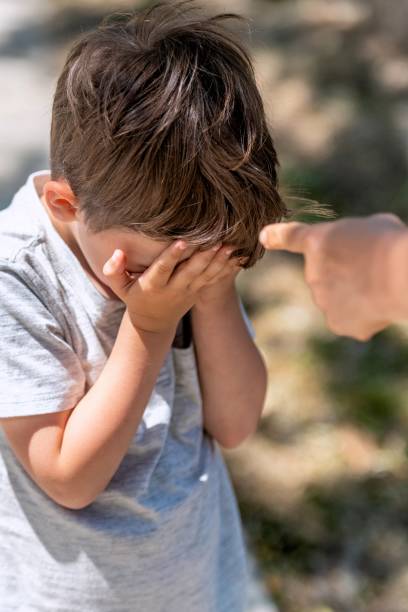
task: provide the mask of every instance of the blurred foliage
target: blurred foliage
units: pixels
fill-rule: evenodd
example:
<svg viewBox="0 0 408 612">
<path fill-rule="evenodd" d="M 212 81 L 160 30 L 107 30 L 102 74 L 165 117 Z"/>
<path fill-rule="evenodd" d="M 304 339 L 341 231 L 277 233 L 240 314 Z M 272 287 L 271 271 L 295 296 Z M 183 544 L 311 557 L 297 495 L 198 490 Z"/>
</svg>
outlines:
<svg viewBox="0 0 408 612">
<path fill-rule="evenodd" d="M 401 431 L 401 427 L 408 435 L 408 412 L 406 408 L 408 385 L 406 378 L 408 359 L 408 346 L 405 340 L 400 337 L 395 330 L 386 330 L 375 336 L 369 343 L 363 343 L 350 339 L 334 337 L 328 338 L 311 338 L 310 349 L 324 364 L 328 373 L 328 391 L 335 402 L 337 418 L 347 420 L 369 429 L 381 439 L 394 429 Z"/>
<path fill-rule="evenodd" d="M 373 606 L 374 601 L 381 601 L 381 594 L 405 565 L 408 551 L 407 521 L 408 511 L 408 490 L 406 478 L 396 478 L 389 474 L 385 473 L 359 479 L 337 482 L 331 487 L 313 487 L 305 492 L 301 509 L 298 513 L 283 519 L 259 508 L 242 504 L 241 510 L 253 547 L 267 571 L 267 585 L 281 609 L 288 612 L 313 611 L 324 604 L 335 612 L 357 612 L 361 610 L 404 610 L 404 607 L 386 608 Z M 320 575 L 320 589 L 311 596 L 306 585 Z M 302 601 L 299 583 L 308 595 Z M 340 579 L 340 590 L 336 584 Z M 402 607 L 407 602 L 403 598 Z"/>
</svg>

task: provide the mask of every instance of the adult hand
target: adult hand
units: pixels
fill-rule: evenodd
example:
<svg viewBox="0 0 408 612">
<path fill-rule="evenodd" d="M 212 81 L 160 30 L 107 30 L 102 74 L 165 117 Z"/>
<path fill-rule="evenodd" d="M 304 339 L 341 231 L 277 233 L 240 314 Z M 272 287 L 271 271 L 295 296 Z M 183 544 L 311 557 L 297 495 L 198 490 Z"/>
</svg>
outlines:
<svg viewBox="0 0 408 612">
<path fill-rule="evenodd" d="M 310 225 L 295 222 L 270 225 L 261 230 L 260 241 L 268 249 L 285 250 L 303 254 L 305 258 L 305 278 L 311 290 L 315 303 L 324 312 L 328 326 L 335 334 L 349 336 L 364 341 L 393 322 L 408 316 L 408 299 L 403 290 L 406 286 L 408 246 L 408 232 L 406 227 L 396 215 L 382 213 L 363 218 L 346 218 L 341 220 Z"/>
</svg>

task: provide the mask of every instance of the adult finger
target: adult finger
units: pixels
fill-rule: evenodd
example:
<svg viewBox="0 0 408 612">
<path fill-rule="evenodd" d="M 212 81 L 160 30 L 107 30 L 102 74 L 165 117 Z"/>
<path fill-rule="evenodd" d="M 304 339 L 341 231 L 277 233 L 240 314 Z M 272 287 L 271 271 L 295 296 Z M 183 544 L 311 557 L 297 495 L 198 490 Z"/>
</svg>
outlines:
<svg viewBox="0 0 408 612">
<path fill-rule="evenodd" d="M 269 225 L 263 228 L 259 238 L 261 243 L 266 249 L 283 250 L 299 253 L 304 253 L 306 246 L 306 239 L 310 232 L 310 226 L 304 223 L 298 222 L 292 222 L 288 223 L 280 223 Z"/>
<path fill-rule="evenodd" d="M 150 282 L 152 286 L 159 287 L 165 286 L 168 282 L 182 256 L 185 252 L 188 246 L 186 242 L 179 240 L 165 249 L 146 271 L 143 276 L 146 281 Z"/>
</svg>

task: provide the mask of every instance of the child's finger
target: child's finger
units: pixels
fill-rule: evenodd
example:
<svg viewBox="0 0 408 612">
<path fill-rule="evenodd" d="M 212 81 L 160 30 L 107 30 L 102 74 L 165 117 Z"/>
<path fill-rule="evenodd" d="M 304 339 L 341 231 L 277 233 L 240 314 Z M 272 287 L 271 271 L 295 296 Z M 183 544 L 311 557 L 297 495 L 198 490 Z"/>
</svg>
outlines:
<svg viewBox="0 0 408 612">
<path fill-rule="evenodd" d="M 240 272 L 242 271 L 242 267 L 238 265 L 227 265 L 215 276 L 208 282 L 201 286 L 211 286 L 228 280 L 235 279 Z"/>
<path fill-rule="evenodd" d="M 207 267 L 202 273 L 195 277 L 194 281 L 191 284 L 191 289 L 194 291 L 205 285 L 210 284 L 219 278 L 225 275 L 226 276 L 231 273 L 230 256 L 234 249 L 234 247 L 229 246 L 225 246 L 218 251 Z"/>
<path fill-rule="evenodd" d="M 216 245 L 218 246 L 205 250 L 196 252 L 187 260 L 183 264 L 176 273 L 172 282 L 173 289 L 183 289 L 192 285 L 196 278 L 205 271 L 216 256 L 221 246 L 222 245 Z"/>
<path fill-rule="evenodd" d="M 105 262 L 102 270 L 104 275 L 106 276 L 113 291 L 119 295 L 129 283 L 129 277 L 126 273 L 126 255 L 122 250 L 116 249 L 110 259 Z"/>
<path fill-rule="evenodd" d="M 164 250 L 143 275 L 144 280 L 150 282 L 152 286 L 159 287 L 165 286 L 168 282 L 182 256 L 185 252 L 188 246 L 186 242 L 179 240 L 177 242 L 172 244 Z"/>
</svg>

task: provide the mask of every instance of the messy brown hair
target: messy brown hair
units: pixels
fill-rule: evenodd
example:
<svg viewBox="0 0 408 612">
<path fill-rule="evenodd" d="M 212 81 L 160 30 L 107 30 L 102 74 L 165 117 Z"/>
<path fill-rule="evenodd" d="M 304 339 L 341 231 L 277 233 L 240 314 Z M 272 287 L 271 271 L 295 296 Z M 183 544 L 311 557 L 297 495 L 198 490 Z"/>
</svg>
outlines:
<svg viewBox="0 0 408 612">
<path fill-rule="evenodd" d="M 83 34 L 71 48 L 57 84 L 53 105 L 51 135 L 51 179 L 66 179 L 77 198 L 90 230 L 96 232 L 115 227 L 137 230 L 151 238 L 164 239 L 182 238 L 194 245 L 207 248 L 221 241 L 236 246 L 234 255 L 247 258 L 246 267 L 253 265 L 264 253 L 257 236 L 264 225 L 281 220 L 288 212 L 278 192 L 277 156 L 267 124 L 263 104 L 256 83 L 250 56 L 236 34 L 224 25 L 227 19 L 243 19 L 233 13 L 208 16 L 189 2 L 161 3 L 137 13 L 110 15 L 95 30 Z"/>
</svg>

